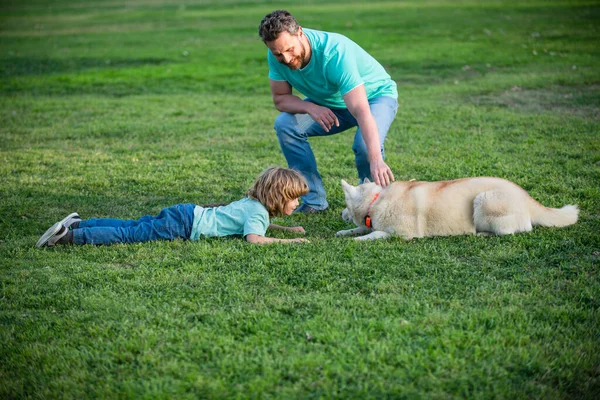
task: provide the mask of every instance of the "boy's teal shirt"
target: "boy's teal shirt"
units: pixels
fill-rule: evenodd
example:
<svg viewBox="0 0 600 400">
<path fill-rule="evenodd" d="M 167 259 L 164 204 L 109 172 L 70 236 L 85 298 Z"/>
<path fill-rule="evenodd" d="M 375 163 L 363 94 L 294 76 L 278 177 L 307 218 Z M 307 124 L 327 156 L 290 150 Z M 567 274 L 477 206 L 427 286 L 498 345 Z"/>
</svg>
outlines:
<svg viewBox="0 0 600 400">
<path fill-rule="evenodd" d="M 268 49 L 269 79 L 276 81 L 287 81 L 291 86 L 316 103 L 334 109 L 347 109 L 343 96 L 359 85 L 364 84 L 368 99 L 383 96 L 397 97 L 397 88 L 395 83 L 379 62 L 353 41 L 340 34 L 308 29 L 302 29 L 310 43 L 312 52 L 310 61 L 306 67 L 298 70 L 293 70 L 279 62 Z"/>
<path fill-rule="evenodd" d="M 200 206 L 196 206 L 194 210 L 194 216 L 190 240 L 197 240 L 201 237 L 213 237 L 218 236 L 241 235 L 256 234 L 264 237 L 270 223 L 269 216 L 267 209 L 259 202 L 250 198 L 244 198 L 224 206 L 209 208 L 204 208 Z"/>
</svg>

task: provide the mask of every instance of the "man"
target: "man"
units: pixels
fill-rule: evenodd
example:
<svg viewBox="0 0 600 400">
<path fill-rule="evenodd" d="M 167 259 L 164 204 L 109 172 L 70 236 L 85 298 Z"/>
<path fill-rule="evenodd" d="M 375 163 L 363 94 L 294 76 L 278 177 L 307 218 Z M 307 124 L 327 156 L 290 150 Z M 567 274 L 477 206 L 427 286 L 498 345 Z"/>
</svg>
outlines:
<svg viewBox="0 0 600 400">
<path fill-rule="evenodd" d="M 308 137 L 332 135 L 358 126 L 353 146 L 357 171 L 361 183 L 366 177 L 382 186 L 388 186 L 394 179 L 392 172 L 384 161 L 384 140 L 398 108 L 396 84 L 377 61 L 358 45 L 343 35 L 309 29 L 303 29 L 288 11 L 279 10 L 266 15 L 260 23 L 259 35 L 268 48 L 269 78 L 274 104 L 281 113 L 276 120 L 275 127 L 280 145 L 289 166 L 301 172 L 309 184 L 310 192 L 302 198 L 304 204 L 295 211 L 309 214 L 325 210 L 328 206 L 322 180 L 317 168 L 315 157 L 308 142 Z M 292 94 L 292 87 L 308 97 L 304 100 Z"/>
</svg>

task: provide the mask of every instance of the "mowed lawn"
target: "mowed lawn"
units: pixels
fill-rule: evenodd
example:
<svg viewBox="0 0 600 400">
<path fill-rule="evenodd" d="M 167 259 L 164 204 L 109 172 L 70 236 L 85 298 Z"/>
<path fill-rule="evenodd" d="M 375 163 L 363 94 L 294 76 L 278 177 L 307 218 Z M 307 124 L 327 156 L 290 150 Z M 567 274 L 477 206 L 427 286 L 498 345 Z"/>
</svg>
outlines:
<svg viewBox="0 0 600 400">
<path fill-rule="evenodd" d="M 595 399 L 600 391 L 600 5 L 597 1 L 485 0 L 328 1 L 178 0 L 5 0 L 0 3 L 0 398 L 132 398 L 163 399 L 204 398 L 356 398 Z M 567 228 L 535 228 L 532 232 L 502 237 L 459 236 L 403 240 L 399 238 L 366 243 L 334 236 L 336 231 L 352 227 L 339 217 L 345 205 L 339 179 L 357 182 L 351 145 L 354 131 L 311 141 L 328 193 L 330 211 L 316 216 L 294 215 L 274 223 L 305 226 L 310 244 L 254 246 L 238 238 L 147 243 L 104 247 L 76 246 L 36 249 L 35 242 L 49 226 L 72 211 L 87 217 L 136 218 L 174 204 L 228 202 L 242 198 L 256 175 L 269 165 L 286 165 L 272 126 L 277 113 L 270 98 L 265 47 L 256 34 L 262 16 L 277 8 L 289 9 L 305 27 L 339 32 L 356 41 L 380 61 L 398 84 L 400 109 L 386 141 L 386 158 L 397 179 L 441 180 L 473 176 L 497 176 L 516 182 L 545 206 L 579 205 L 580 222 Z"/>
</svg>

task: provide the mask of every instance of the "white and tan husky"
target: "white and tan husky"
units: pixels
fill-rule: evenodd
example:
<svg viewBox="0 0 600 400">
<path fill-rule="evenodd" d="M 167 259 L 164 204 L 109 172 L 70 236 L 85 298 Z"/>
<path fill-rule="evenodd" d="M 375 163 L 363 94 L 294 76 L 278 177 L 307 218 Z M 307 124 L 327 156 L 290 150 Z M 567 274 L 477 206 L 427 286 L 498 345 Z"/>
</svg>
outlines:
<svg viewBox="0 0 600 400">
<path fill-rule="evenodd" d="M 518 185 L 504 179 L 489 177 L 478 177 L 436 182 L 414 181 L 398 181 L 384 188 L 368 181 L 355 187 L 341 180 L 347 208 L 341 213 L 344 220 L 354 222 L 358 228 L 336 232 L 336 236 L 360 235 L 357 240 L 386 238 L 395 235 L 408 239 L 417 237 L 474 234 L 502 235 L 530 231 L 532 226 L 559 227 L 574 224 L 578 218 L 578 208 L 574 205 L 567 205 L 559 209 L 545 207 L 530 197 L 528 193 Z"/>
</svg>

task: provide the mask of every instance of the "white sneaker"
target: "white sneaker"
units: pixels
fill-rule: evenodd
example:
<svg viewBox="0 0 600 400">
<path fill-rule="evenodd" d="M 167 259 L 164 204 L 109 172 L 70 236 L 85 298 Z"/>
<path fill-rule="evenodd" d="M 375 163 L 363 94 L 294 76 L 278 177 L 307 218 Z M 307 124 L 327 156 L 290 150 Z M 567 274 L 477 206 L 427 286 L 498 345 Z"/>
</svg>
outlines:
<svg viewBox="0 0 600 400">
<path fill-rule="evenodd" d="M 82 220 L 80 216 L 77 212 L 75 212 L 70 214 L 62 220 L 60 222 L 61 224 L 67 228 L 68 228 L 76 222 L 80 222 Z"/>
<path fill-rule="evenodd" d="M 36 247 L 40 248 L 44 246 L 53 246 L 57 243 L 59 239 L 66 235 L 71 225 L 76 222 L 81 221 L 81 218 L 77 212 L 70 214 L 62 220 L 56 223 L 47 230 L 36 243 Z"/>
</svg>

